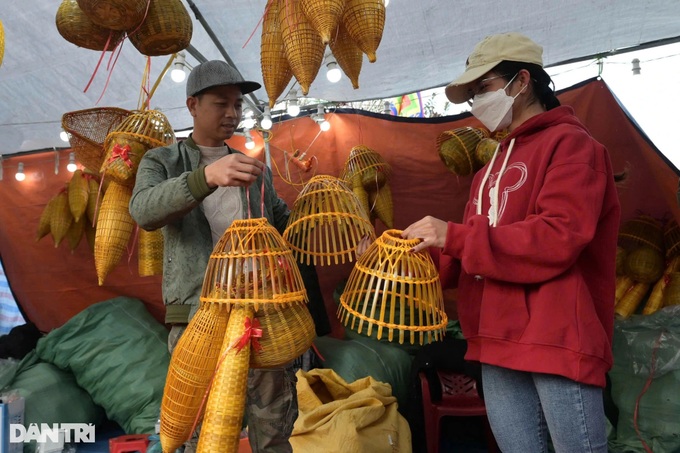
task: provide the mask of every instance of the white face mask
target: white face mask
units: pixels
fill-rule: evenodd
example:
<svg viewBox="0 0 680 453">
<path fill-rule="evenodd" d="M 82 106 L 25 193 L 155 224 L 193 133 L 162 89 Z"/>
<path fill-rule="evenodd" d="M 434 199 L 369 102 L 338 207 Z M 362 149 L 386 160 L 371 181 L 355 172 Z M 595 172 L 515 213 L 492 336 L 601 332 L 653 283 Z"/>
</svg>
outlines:
<svg viewBox="0 0 680 453">
<path fill-rule="evenodd" d="M 471 112 L 490 132 L 493 132 L 504 129 L 509 126 L 512 121 L 512 106 L 516 97 L 524 90 L 524 86 L 514 97 L 508 95 L 505 90 L 512 82 L 516 76 L 515 74 L 505 87 L 496 91 L 478 94 L 474 96 Z"/>
</svg>

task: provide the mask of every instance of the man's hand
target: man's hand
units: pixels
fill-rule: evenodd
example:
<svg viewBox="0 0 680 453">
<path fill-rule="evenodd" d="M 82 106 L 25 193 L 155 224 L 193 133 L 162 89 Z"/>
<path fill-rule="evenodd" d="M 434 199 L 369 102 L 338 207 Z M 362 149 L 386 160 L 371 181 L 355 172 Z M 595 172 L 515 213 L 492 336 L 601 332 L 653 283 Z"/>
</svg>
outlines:
<svg viewBox="0 0 680 453">
<path fill-rule="evenodd" d="M 205 171 L 206 181 L 209 187 L 226 186 L 248 186 L 256 180 L 259 175 L 261 175 L 265 168 L 265 164 L 261 161 L 245 155 L 237 153 L 232 153 L 216 161 L 205 167 Z"/>
<path fill-rule="evenodd" d="M 412 224 L 402 231 L 401 237 L 408 239 L 412 239 L 417 238 L 423 240 L 410 251 L 415 253 L 428 247 L 436 247 L 443 248 L 445 243 L 448 225 L 448 223 L 431 216 L 427 216 L 422 219 Z"/>
</svg>

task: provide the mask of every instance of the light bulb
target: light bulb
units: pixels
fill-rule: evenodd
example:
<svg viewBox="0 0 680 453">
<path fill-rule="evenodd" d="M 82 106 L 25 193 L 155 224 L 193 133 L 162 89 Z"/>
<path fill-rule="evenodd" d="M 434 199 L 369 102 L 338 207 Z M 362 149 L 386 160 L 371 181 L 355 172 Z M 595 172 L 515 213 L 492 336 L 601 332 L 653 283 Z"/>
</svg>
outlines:
<svg viewBox="0 0 680 453">
<path fill-rule="evenodd" d="M 342 73 L 336 61 L 332 61 L 327 64 L 327 71 L 326 75 L 328 80 L 332 83 L 336 83 L 342 78 Z"/>
<path fill-rule="evenodd" d="M 175 67 L 171 72 L 171 78 L 174 82 L 179 83 L 183 82 L 184 81 L 186 77 L 186 73 L 185 73 L 183 68 L 179 63 L 175 63 Z"/>
<path fill-rule="evenodd" d="M 25 180 L 26 176 L 24 172 L 24 164 L 19 162 L 17 171 L 15 175 L 15 179 L 20 182 Z"/>
<path fill-rule="evenodd" d="M 632 69 L 633 75 L 639 75 L 641 74 L 640 61 L 638 58 L 634 58 L 632 61 Z"/>
<path fill-rule="evenodd" d="M 250 150 L 251 150 L 255 148 L 255 144 L 252 138 L 248 137 L 246 138 L 245 147 Z"/>
<path fill-rule="evenodd" d="M 263 117 L 260 122 L 260 126 L 264 129 L 267 130 L 271 129 L 272 125 L 273 125 L 270 114 L 270 109 L 267 105 L 264 109 Z"/>
<path fill-rule="evenodd" d="M 69 162 L 67 165 L 67 170 L 72 173 L 76 171 L 78 167 L 77 166 L 75 160 L 75 156 L 73 152 L 72 151 L 69 155 Z"/>
<path fill-rule="evenodd" d="M 319 124 L 321 131 L 325 132 L 329 130 L 331 126 L 329 122 L 325 119 Z"/>
<path fill-rule="evenodd" d="M 60 133 L 60 137 L 62 141 L 67 142 L 69 142 L 69 138 L 68 134 L 64 131 L 61 131 Z"/>
<path fill-rule="evenodd" d="M 299 115 L 300 111 L 300 107 L 297 99 L 292 99 L 288 101 L 287 112 L 287 114 L 292 117 Z"/>
</svg>

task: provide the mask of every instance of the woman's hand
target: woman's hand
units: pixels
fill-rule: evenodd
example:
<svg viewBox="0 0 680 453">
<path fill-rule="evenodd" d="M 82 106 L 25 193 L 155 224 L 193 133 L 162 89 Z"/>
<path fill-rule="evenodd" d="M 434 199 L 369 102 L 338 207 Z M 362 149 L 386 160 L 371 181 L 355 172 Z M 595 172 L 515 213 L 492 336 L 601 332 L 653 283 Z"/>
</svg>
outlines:
<svg viewBox="0 0 680 453">
<path fill-rule="evenodd" d="M 371 240 L 370 235 L 366 234 L 361 239 L 358 244 L 355 252 L 357 261 L 360 257 L 360 256 L 364 254 L 373 241 Z"/>
<path fill-rule="evenodd" d="M 417 238 L 423 240 L 410 251 L 414 253 L 418 252 L 428 247 L 436 247 L 443 248 L 445 243 L 448 225 L 446 221 L 440 220 L 431 216 L 427 216 L 422 219 L 412 224 L 402 231 L 401 237 L 408 239 L 412 239 Z"/>
<path fill-rule="evenodd" d="M 260 174 L 264 171 L 265 164 L 259 160 L 239 153 L 233 153 L 221 158 L 205 167 L 205 171 L 206 181 L 209 187 L 223 186 L 248 186 L 255 181 Z"/>
</svg>

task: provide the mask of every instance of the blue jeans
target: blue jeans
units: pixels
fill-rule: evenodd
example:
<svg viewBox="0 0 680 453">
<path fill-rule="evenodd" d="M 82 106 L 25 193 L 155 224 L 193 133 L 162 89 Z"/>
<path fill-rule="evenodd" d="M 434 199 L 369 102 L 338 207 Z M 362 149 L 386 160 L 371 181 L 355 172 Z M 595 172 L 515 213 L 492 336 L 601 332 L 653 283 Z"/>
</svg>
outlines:
<svg viewBox="0 0 680 453">
<path fill-rule="evenodd" d="M 552 441 L 556 453 L 607 453 L 606 427 L 602 389 L 598 387 L 579 383 L 561 376 L 517 371 L 485 364 L 482 364 L 482 377 L 486 408 L 491 427 L 500 449 L 505 453 L 548 453 L 548 433 Z"/>
</svg>

